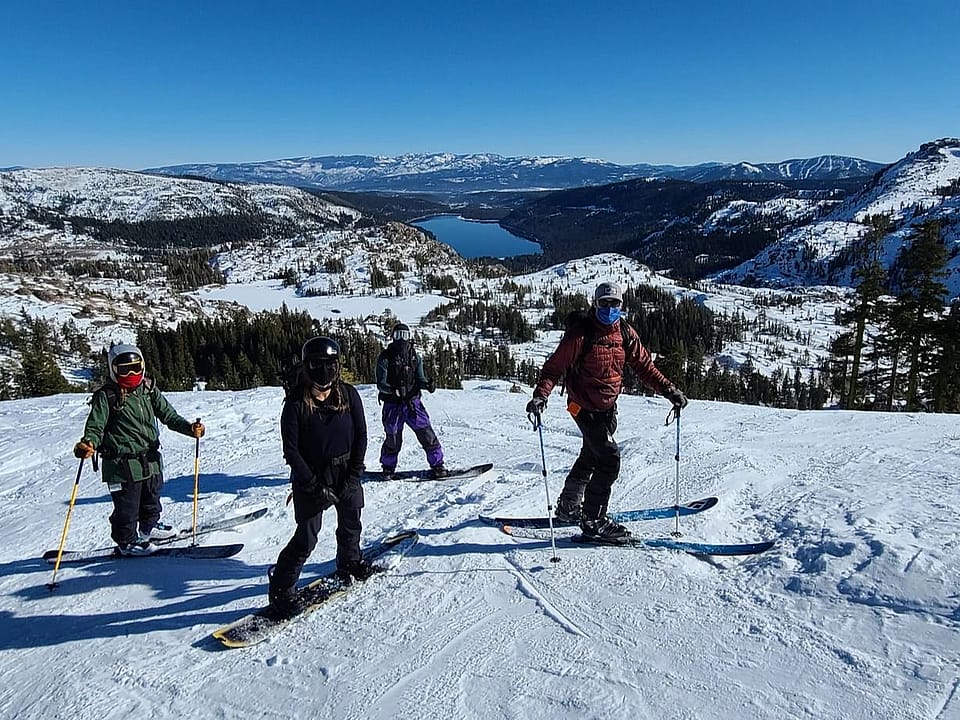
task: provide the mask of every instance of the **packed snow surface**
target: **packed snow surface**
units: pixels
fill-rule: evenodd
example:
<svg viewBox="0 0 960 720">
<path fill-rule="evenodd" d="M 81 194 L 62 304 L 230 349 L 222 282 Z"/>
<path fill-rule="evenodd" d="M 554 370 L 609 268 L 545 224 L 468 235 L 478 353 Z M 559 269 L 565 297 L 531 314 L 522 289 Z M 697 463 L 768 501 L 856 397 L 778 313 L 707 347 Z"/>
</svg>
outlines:
<svg viewBox="0 0 960 720">
<path fill-rule="evenodd" d="M 532 720 L 596 718 L 883 718 L 941 720 L 959 717 L 960 545 L 960 436 L 954 416 L 782 410 L 693 401 L 682 416 L 679 465 L 675 460 L 678 426 L 663 423 L 669 406 L 660 398 L 623 397 L 620 403 L 621 474 L 610 505 L 613 510 L 673 504 L 678 480 L 681 500 L 718 495 L 719 506 L 679 523 L 686 539 L 723 543 L 776 538 L 776 548 L 760 556 L 711 560 L 673 551 L 574 546 L 558 531 L 558 564 L 547 541 L 513 538 L 477 521 L 478 514 L 543 514 L 546 502 L 539 438 L 524 418 L 529 389 L 512 394 L 507 383 L 489 381 L 425 396 L 451 467 L 491 461 L 493 471 L 466 481 L 365 484 L 364 542 L 403 528 L 418 528 L 421 541 L 403 563 L 251 649 L 222 650 L 209 633 L 266 602 L 266 571 L 294 530 L 292 514 L 284 503 L 289 487 L 278 434 L 280 389 L 168 394 L 185 418 L 202 417 L 209 431 L 200 444 L 200 521 L 267 506 L 268 516 L 236 530 L 201 537 L 203 544 L 243 542 L 244 551 L 229 560 L 135 559 L 60 567 L 55 591 L 46 589 L 54 568 L 38 559 L 43 551 L 58 546 L 78 465 L 71 452 L 87 414 L 86 395 L 66 395 L 0 403 L 0 627 L 0 718 L 130 719 L 134 718 L 522 718 Z M 189 528 L 193 511 L 194 440 L 163 430 L 165 520 Z M 104 486 L 87 464 L 83 469 L 66 545 L 77 550 L 107 546 L 111 505 Z M 550 495 L 554 498 L 579 448 L 579 434 L 556 395 L 546 410 L 543 442 Z M 335 520 L 329 513 L 317 549 L 304 570 L 304 581 L 333 568 Z M 374 387 L 360 387 L 371 435 L 366 464 L 376 468 L 382 434 Z M 424 467 L 424 456 L 411 434 L 401 454 L 401 468 Z M 637 536 L 664 536 L 675 527 L 673 520 L 632 524 Z"/>
</svg>

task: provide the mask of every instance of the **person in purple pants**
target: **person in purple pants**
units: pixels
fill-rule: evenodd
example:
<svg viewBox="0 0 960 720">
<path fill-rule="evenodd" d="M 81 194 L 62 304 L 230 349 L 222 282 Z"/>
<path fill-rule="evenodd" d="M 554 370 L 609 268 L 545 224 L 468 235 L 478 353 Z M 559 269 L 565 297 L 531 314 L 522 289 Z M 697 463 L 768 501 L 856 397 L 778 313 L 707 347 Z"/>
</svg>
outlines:
<svg viewBox="0 0 960 720">
<path fill-rule="evenodd" d="M 435 380 L 425 378 L 422 360 L 412 344 L 410 327 L 400 322 L 392 331 L 393 341 L 377 358 L 376 375 L 380 401 L 383 405 L 382 416 L 385 438 L 381 448 L 380 461 L 386 476 L 395 473 L 402 442 L 403 429 L 406 424 L 412 429 L 425 452 L 432 478 L 439 479 L 448 475 L 443 463 L 443 449 L 432 427 L 430 419 L 421 399 L 421 390 L 425 389 L 432 394 L 435 390 Z"/>
</svg>

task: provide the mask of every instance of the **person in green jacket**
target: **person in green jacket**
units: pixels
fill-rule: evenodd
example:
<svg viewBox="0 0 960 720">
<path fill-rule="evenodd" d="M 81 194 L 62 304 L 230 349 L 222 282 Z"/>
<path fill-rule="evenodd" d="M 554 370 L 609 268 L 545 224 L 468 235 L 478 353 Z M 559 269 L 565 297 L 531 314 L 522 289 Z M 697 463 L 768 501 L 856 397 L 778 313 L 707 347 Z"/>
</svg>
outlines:
<svg viewBox="0 0 960 720">
<path fill-rule="evenodd" d="M 195 438 L 203 437 L 205 426 L 198 421 L 193 423 L 178 414 L 152 381 L 145 376 L 145 364 L 142 353 L 136 346 L 121 344 L 110 348 L 107 358 L 109 381 L 94 393 L 82 438 L 74 447 L 76 458 L 86 459 L 98 452 L 102 460 L 102 476 L 112 497 L 114 509 L 110 517 L 111 536 L 123 555 L 148 555 L 157 549 L 151 541 L 176 534 L 171 526 L 159 522 L 162 510 L 160 495 L 163 480 L 158 421 L 174 431 Z"/>
</svg>

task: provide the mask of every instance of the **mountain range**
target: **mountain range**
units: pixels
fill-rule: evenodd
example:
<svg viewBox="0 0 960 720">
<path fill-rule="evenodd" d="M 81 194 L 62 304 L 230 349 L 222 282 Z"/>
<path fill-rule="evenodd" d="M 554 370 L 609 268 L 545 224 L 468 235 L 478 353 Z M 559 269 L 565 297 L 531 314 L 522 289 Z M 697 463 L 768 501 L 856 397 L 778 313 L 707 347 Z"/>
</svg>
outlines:
<svg viewBox="0 0 960 720">
<path fill-rule="evenodd" d="M 487 193 L 512 198 L 514 209 L 503 208 L 496 220 L 513 232 L 540 242 L 545 251 L 539 267 L 612 250 L 635 258 L 658 270 L 679 270 L 688 277 L 710 275 L 723 282 L 783 287 L 801 285 L 853 285 L 852 261 L 845 259 L 851 246 L 867 229 L 870 216 L 887 215 L 891 229 L 884 241 L 884 262 L 889 269 L 918 222 L 939 220 L 949 252 L 947 285 L 952 299 L 960 292 L 960 139 L 946 138 L 927 143 L 869 178 L 814 181 L 811 176 L 830 166 L 836 172 L 842 164 L 781 165 L 781 172 L 807 176 L 807 180 L 694 182 L 674 179 L 635 180 L 528 195 L 516 192 Z M 258 183 L 245 184 L 102 169 L 47 169 L 0 172 L 0 229 L 19 227 L 12 244 L 22 250 L 32 245 L 56 215 L 61 223 L 75 216 L 127 222 L 162 221 L 222 215 L 244 215 L 267 220 L 266 235 L 283 236 L 373 222 L 364 209 L 356 210 L 295 187 Z M 403 178 L 420 168 L 428 176 L 445 172 L 470 157 L 478 174 L 492 170 L 494 156 L 416 156 L 407 156 Z M 361 158 L 341 159 L 342 182 L 363 182 L 355 171 Z M 368 158 L 371 173 L 400 172 L 399 165 Z M 556 163 L 530 161 L 526 167 L 532 172 Z M 403 203 L 404 194 L 392 196 Z"/>
<path fill-rule="evenodd" d="M 188 164 L 145 169 L 145 173 L 209 178 L 228 182 L 273 183 L 309 188 L 347 191 L 460 194 L 480 191 L 557 189 L 607 184 L 631 179 L 664 178 L 702 182 L 724 180 L 832 180 L 871 175 L 883 168 L 883 164 L 854 158 L 830 155 L 771 163 L 708 163 L 686 166 L 640 164 L 620 165 L 597 159 L 562 157 L 505 157 L 494 154 L 409 154 L 393 157 L 359 155 L 306 157 L 247 163 Z"/>
</svg>

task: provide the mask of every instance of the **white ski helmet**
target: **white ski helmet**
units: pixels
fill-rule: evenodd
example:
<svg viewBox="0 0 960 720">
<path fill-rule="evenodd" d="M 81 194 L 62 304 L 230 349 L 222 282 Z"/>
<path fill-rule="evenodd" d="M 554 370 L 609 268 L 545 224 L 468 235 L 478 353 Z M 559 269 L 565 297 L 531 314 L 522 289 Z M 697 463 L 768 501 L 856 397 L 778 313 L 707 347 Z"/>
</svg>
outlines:
<svg viewBox="0 0 960 720">
<path fill-rule="evenodd" d="M 145 372 L 145 363 L 142 353 L 139 348 L 133 345 L 125 344 L 118 344 L 109 349 L 107 357 L 107 362 L 109 377 L 115 382 L 119 382 L 118 377 L 118 368 L 120 368 L 120 375 L 124 374 L 123 370 L 127 367 L 134 369 L 139 364 L 139 372 L 142 376 Z"/>
</svg>

